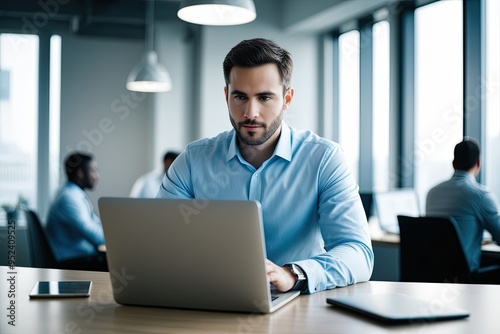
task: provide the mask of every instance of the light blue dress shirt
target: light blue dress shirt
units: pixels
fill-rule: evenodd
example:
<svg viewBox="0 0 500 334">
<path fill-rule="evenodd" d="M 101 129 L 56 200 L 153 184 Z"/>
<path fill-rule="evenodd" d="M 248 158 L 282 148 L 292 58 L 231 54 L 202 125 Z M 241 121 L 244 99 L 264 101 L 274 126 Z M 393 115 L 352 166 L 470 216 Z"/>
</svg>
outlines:
<svg viewBox="0 0 500 334">
<path fill-rule="evenodd" d="M 450 216 L 455 219 L 459 227 L 461 234 L 465 253 L 468 258 L 471 270 L 475 270 L 480 266 L 482 238 L 484 229 L 490 232 L 494 240 L 500 244 L 500 219 L 497 200 L 491 192 L 482 185 L 478 183 L 472 175 L 464 171 L 456 171 L 451 179 L 437 185 L 428 192 L 426 202 L 426 215 L 431 216 Z"/>
<path fill-rule="evenodd" d="M 299 131 L 282 123 L 281 135 L 273 155 L 257 169 L 243 159 L 236 142 L 235 130 L 222 133 L 213 138 L 199 140 L 188 145 L 171 166 L 164 178 L 158 194 L 162 198 L 177 198 L 255 200 L 261 203 L 265 235 L 267 258 L 280 266 L 294 262 L 303 268 L 308 278 L 308 289 L 310 293 L 369 280 L 373 267 L 373 254 L 367 221 L 358 192 L 358 187 L 349 169 L 344 155 L 339 145 L 320 137 L 309 131 Z"/>
<path fill-rule="evenodd" d="M 48 215 L 46 229 L 48 239 L 55 254 L 56 260 L 61 261 L 84 257 L 98 255 L 97 246 L 104 244 L 104 235 L 100 218 L 94 213 L 93 208 L 85 192 L 78 186 L 74 183 L 68 181 L 60 190 L 50 208 Z"/>
<path fill-rule="evenodd" d="M 162 182 L 164 174 L 165 174 L 164 170 L 155 170 L 150 172 L 139 177 L 134 184 L 129 195 L 130 197 L 137 198 L 155 198 L 158 192 L 158 190 Z"/>
</svg>

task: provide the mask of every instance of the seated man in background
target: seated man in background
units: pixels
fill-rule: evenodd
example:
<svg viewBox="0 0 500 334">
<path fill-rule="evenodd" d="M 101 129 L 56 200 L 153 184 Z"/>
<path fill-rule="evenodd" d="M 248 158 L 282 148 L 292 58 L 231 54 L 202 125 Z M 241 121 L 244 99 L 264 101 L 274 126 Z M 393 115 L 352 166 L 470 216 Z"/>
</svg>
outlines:
<svg viewBox="0 0 500 334">
<path fill-rule="evenodd" d="M 479 268 L 481 259 L 481 248 L 484 229 L 490 232 L 495 242 L 500 243 L 500 219 L 498 203 L 493 193 L 475 180 L 481 166 L 479 145 L 475 140 L 467 139 L 455 145 L 453 167 L 455 171 L 450 179 L 435 186 L 428 192 L 426 202 L 426 216 L 451 216 L 457 221 L 461 234 L 465 253 L 468 258 L 470 268 L 473 272 Z"/>
<path fill-rule="evenodd" d="M 97 247 L 104 244 L 104 235 L 100 218 L 94 213 L 92 205 L 84 189 L 93 189 L 99 180 L 100 176 L 96 162 L 91 155 L 76 152 L 69 155 L 65 161 L 65 169 L 68 180 L 58 193 L 49 210 L 47 221 L 46 232 L 55 256 L 61 267 L 70 269 L 107 271 L 106 257 L 98 252 Z"/>
<path fill-rule="evenodd" d="M 373 254 L 367 220 L 359 195 L 357 185 L 340 146 L 309 131 L 293 129 L 283 121 L 284 112 L 289 108 L 295 92 L 291 86 L 292 60 L 288 52 L 271 41 L 263 39 L 253 39 L 240 42 L 227 54 L 223 64 L 225 83 L 224 91 L 230 122 L 234 128 L 213 138 L 202 139 L 188 145 L 174 162 L 164 178 L 158 197 L 163 198 L 191 198 L 203 200 L 219 199 L 244 200 L 255 200 L 261 202 L 265 236 L 267 259 L 266 266 L 269 282 L 280 291 L 296 290 L 308 293 L 344 286 L 369 280 L 373 266 Z"/>
<path fill-rule="evenodd" d="M 136 198 L 155 198 L 157 194 L 163 179 L 163 177 L 168 170 L 173 161 L 177 158 L 178 154 L 177 152 L 169 151 L 164 154 L 163 159 L 163 163 L 162 167 L 160 171 L 156 169 L 146 174 L 139 177 L 134 184 L 132 188 L 129 196 Z"/>
</svg>

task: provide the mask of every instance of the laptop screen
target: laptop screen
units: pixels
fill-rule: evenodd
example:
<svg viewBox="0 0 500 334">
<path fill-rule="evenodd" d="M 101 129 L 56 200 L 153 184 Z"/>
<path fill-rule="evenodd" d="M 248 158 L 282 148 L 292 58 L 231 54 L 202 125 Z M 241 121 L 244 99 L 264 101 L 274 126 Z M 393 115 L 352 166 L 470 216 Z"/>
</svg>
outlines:
<svg viewBox="0 0 500 334">
<path fill-rule="evenodd" d="M 414 189 L 398 189 L 392 191 L 374 194 L 374 198 L 376 214 L 381 228 L 383 231 L 391 233 L 399 233 L 399 227 L 397 219 L 397 215 L 420 216 L 419 204 L 417 194 Z"/>
</svg>

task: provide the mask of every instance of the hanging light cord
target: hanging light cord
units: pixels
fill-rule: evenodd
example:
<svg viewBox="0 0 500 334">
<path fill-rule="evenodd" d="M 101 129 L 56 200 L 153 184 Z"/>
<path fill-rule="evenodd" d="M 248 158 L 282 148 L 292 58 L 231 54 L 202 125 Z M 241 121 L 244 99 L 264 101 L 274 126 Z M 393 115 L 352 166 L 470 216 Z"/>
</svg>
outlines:
<svg viewBox="0 0 500 334">
<path fill-rule="evenodd" d="M 147 9 L 146 18 L 146 46 L 148 50 L 148 51 L 152 51 L 154 48 L 154 0 L 148 0 L 147 2 L 147 6 L 146 11 Z"/>
</svg>

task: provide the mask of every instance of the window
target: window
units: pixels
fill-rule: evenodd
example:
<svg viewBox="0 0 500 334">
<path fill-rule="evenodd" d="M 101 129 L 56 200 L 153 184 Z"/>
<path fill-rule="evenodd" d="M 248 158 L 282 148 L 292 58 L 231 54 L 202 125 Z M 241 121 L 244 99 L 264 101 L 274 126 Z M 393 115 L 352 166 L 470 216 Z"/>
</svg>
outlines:
<svg viewBox="0 0 500 334">
<path fill-rule="evenodd" d="M 0 34 L 0 149 L 0 203 L 15 204 L 21 195 L 27 200 L 30 207 L 36 206 L 37 200 L 37 162 L 38 86 L 38 59 L 39 41 L 37 36 L 31 35 L 7 34 Z M 5 224 L 5 213 L 2 209 L 0 216 L 0 224 Z"/>
<path fill-rule="evenodd" d="M 359 115 L 360 111 L 359 100 L 359 31 L 350 31 L 339 36 L 339 81 L 340 85 L 339 92 L 339 144 L 342 146 L 355 179 L 358 180 L 359 142 Z"/>
<path fill-rule="evenodd" d="M 389 190 L 389 124 L 389 95 L 390 71 L 389 67 L 390 61 L 390 26 L 388 21 L 381 21 L 373 25 L 373 164 L 374 170 L 373 189 L 376 193 Z"/>
<path fill-rule="evenodd" d="M 61 37 L 57 35 L 52 35 L 50 41 L 50 77 L 49 116 L 49 155 L 49 171 L 48 194 L 49 198 L 53 198 L 53 194 L 57 191 L 59 184 L 60 170 L 61 172 L 60 161 L 60 109 L 61 71 Z M 45 210 L 39 210 L 42 212 Z"/>
<path fill-rule="evenodd" d="M 57 188 L 60 168 L 59 155 L 60 84 L 61 56 L 61 38 L 55 35 L 50 38 L 50 54 L 40 55 L 40 41 L 37 35 L 9 34 L 0 34 L 0 203 L 15 205 L 20 196 L 26 199 L 30 208 L 36 210 L 41 216 L 45 215 L 48 204 L 47 200 Z M 50 64 L 49 85 L 49 112 L 39 112 L 39 69 Z M 0 225 L 6 225 L 6 216 L 4 210 L 0 211 Z M 39 152 L 48 152 L 48 156 L 39 156 Z M 23 225 L 25 220 L 21 217 L 18 225 Z M 39 180 L 44 180 L 41 188 Z M 43 165 L 49 168 L 39 168 Z M 43 63 L 38 64 L 41 58 Z"/>
<path fill-rule="evenodd" d="M 432 186 L 451 177 L 453 172 L 452 163 L 454 146 L 463 138 L 463 97 L 463 78 L 462 1 L 441 1 L 419 8 L 415 12 L 415 150 L 414 154 L 415 174 L 415 187 L 419 195 L 422 208 L 428 191 Z"/>
<path fill-rule="evenodd" d="M 497 198 L 500 198 L 500 176 L 498 172 L 500 169 L 500 157 L 498 153 L 498 149 L 500 145 L 500 47 L 500 2 L 497 0 L 486 0 L 486 76 L 483 87 L 483 95 L 485 99 L 486 107 L 486 116 L 485 143 L 483 148 L 483 160 L 485 175 L 485 182 L 488 186 L 495 194 Z"/>
</svg>

